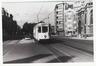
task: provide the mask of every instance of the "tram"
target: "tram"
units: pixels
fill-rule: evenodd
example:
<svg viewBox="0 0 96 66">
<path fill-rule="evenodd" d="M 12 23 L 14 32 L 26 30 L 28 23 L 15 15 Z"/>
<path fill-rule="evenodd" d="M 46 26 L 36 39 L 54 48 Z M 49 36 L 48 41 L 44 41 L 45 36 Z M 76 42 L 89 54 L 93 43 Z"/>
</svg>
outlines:
<svg viewBox="0 0 96 66">
<path fill-rule="evenodd" d="M 34 39 L 38 40 L 36 41 L 46 40 L 50 39 L 49 30 L 49 24 L 43 23 L 38 23 L 34 26 L 33 31 L 33 35 Z"/>
</svg>

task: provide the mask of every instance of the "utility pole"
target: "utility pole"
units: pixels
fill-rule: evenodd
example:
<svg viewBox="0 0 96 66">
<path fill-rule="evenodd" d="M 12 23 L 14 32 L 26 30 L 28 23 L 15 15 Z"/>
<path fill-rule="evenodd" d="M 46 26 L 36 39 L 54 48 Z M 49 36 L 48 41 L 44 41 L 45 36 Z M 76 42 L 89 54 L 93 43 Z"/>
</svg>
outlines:
<svg viewBox="0 0 96 66">
<path fill-rule="evenodd" d="M 50 22 L 49 19 L 49 15 L 48 18 L 48 24 Z"/>
<path fill-rule="evenodd" d="M 37 22 L 39 22 L 39 19 L 37 14 Z"/>
</svg>

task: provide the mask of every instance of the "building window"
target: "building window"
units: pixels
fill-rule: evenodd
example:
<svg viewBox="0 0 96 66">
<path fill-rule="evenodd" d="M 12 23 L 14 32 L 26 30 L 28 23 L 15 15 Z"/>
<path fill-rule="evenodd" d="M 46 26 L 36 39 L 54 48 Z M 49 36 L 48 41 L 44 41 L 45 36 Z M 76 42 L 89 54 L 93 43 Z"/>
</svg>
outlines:
<svg viewBox="0 0 96 66">
<path fill-rule="evenodd" d="M 58 26 L 57 27 L 58 29 Z"/>
<path fill-rule="evenodd" d="M 58 12 L 55 13 L 58 14 Z"/>
<path fill-rule="evenodd" d="M 58 19 L 58 16 L 55 18 Z"/>
<path fill-rule="evenodd" d="M 56 24 L 58 24 L 58 21 L 56 21 Z"/>
<path fill-rule="evenodd" d="M 61 24 L 61 21 L 59 21 L 59 24 Z"/>
<path fill-rule="evenodd" d="M 73 5 L 74 4 L 68 5 L 69 4 L 65 5 L 65 10 L 68 10 L 69 8 L 73 9 Z"/>
<path fill-rule="evenodd" d="M 93 10 L 91 10 L 90 15 L 90 24 L 93 24 Z"/>
</svg>

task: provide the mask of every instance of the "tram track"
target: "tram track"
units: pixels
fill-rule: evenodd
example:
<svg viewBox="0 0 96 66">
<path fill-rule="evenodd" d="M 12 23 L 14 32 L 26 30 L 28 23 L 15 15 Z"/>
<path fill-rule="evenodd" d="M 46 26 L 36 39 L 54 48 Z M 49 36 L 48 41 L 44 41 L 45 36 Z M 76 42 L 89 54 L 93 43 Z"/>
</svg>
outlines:
<svg viewBox="0 0 96 66">
<path fill-rule="evenodd" d="M 69 46 L 64 45 L 66 46 L 64 47 L 68 49 L 64 49 L 62 46 L 60 49 L 60 46 L 56 46 L 58 47 L 54 46 L 56 47 L 49 45 L 43 45 L 50 50 L 57 58 L 59 61 L 60 62 L 62 63 L 67 62 L 74 62 L 79 61 L 79 63 L 82 59 L 86 61 L 92 61 L 93 57 L 93 56 L 83 51 L 79 50 L 75 48 L 73 48 Z M 79 59 L 80 60 L 75 60 L 75 59 Z"/>
<path fill-rule="evenodd" d="M 55 48 L 49 45 L 43 45 L 45 44 L 41 45 L 47 48 L 47 49 L 51 51 L 53 55 L 55 55 L 57 60 L 59 60 L 57 61 L 61 63 L 68 62 L 70 60 L 72 61 L 70 62 L 74 62 L 71 60 L 74 56 L 70 55 L 71 54 L 65 53 L 65 54 L 61 52 Z"/>
<path fill-rule="evenodd" d="M 73 42 L 66 41 L 64 40 L 54 39 L 57 41 L 61 41 L 61 43 L 60 44 L 72 47 L 73 48 L 77 49 L 90 54 L 93 55 L 94 53 L 93 52 L 88 50 L 89 49 L 80 48 L 73 45 L 75 43 L 76 44 L 73 40 Z M 70 44 L 69 45 L 69 43 L 70 43 Z"/>
<path fill-rule="evenodd" d="M 74 46 L 68 45 L 64 43 L 64 45 L 69 46 L 71 47 L 79 50 L 90 54 L 93 55 L 93 52 L 83 49 L 79 48 Z"/>
<path fill-rule="evenodd" d="M 52 44 L 51 42 L 49 45 L 47 42 L 44 44 L 41 43 L 44 46 L 49 49 L 57 58 L 59 60 L 59 62 L 68 62 L 69 61 L 70 62 L 75 62 L 71 60 L 73 58 L 77 55 L 73 53 L 72 55 L 72 52 L 75 52 L 76 51 L 78 56 L 80 53 L 79 52 L 81 52 L 81 54 L 82 56 L 88 56 L 88 58 L 91 58 L 93 54 L 94 53 L 77 47 L 75 47 L 67 44 L 68 42 L 64 42 L 64 41 L 59 43 Z M 58 46 L 62 45 L 62 46 L 65 46 L 68 49 L 69 48 L 69 50 L 68 50 L 69 52 L 66 51 L 63 51 L 63 50 L 62 51 L 60 47 L 58 47 L 56 48 L 55 44 L 57 44 Z M 69 51 L 70 49 L 72 52 Z M 72 51 L 71 49 L 73 49 Z M 52 46 L 52 45 L 54 45 Z M 62 57 L 64 57 L 62 58 Z M 57 40 L 58 41 L 58 40 Z M 63 47 L 62 48 L 63 48 Z M 80 57 L 80 56 L 79 57 Z M 86 59 L 86 58 L 85 58 Z M 69 60 L 70 59 L 70 60 Z M 90 60 L 90 59 L 89 59 Z"/>
<path fill-rule="evenodd" d="M 57 62 L 61 63 L 72 62 L 76 62 L 80 61 L 78 62 L 87 61 L 92 61 L 93 57 L 93 55 L 87 52 L 80 49 L 78 49 L 68 45 L 68 42 L 61 41 L 59 40 L 53 39 L 50 41 L 44 41 L 44 43 L 42 42 L 35 42 L 35 44 L 33 44 L 34 49 L 36 49 L 36 51 L 39 51 L 37 53 L 41 52 L 39 53 L 45 53 L 50 54 L 48 53 L 52 54 L 52 56 L 50 60 L 47 56 L 48 60 L 45 62 L 48 63 L 57 63 L 55 62 L 59 63 Z M 8 49 L 10 53 L 10 51 L 11 49 L 12 51 L 15 46 L 15 44 L 11 45 L 14 46 L 10 49 Z M 19 41 L 15 43 L 17 44 L 21 42 L 19 42 Z M 43 47 L 46 49 L 40 50 L 40 49 L 44 48 Z M 30 50 L 34 52 L 35 50 Z M 25 52 L 27 52 L 31 49 L 28 49 L 29 50 Z M 43 60 L 41 59 L 40 59 L 41 61 Z M 48 50 L 47 52 L 45 51 Z M 28 45 L 27 43 L 26 45 Z M 21 46 L 23 45 L 19 45 Z M 29 48 L 29 46 L 27 47 Z M 20 48 L 22 47 L 18 47 Z M 31 46 L 30 48 L 32 48 Z M 39 46 L 39 49 L 38 48 Z"/>
</svg>

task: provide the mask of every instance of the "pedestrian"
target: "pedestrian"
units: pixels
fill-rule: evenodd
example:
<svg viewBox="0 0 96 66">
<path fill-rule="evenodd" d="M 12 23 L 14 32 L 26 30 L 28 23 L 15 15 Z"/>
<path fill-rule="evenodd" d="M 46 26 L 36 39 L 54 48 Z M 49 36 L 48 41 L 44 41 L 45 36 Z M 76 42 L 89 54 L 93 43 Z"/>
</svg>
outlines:
<svg viewBox="0 0 96 66">
<path fill-rule="evenodd" d="M 78 26 L 78 35 L 81 39 L 82 38 L 81 31 L 82 33 L 82 29 L 81 22 L 79 19 Z"/>
</svg>

